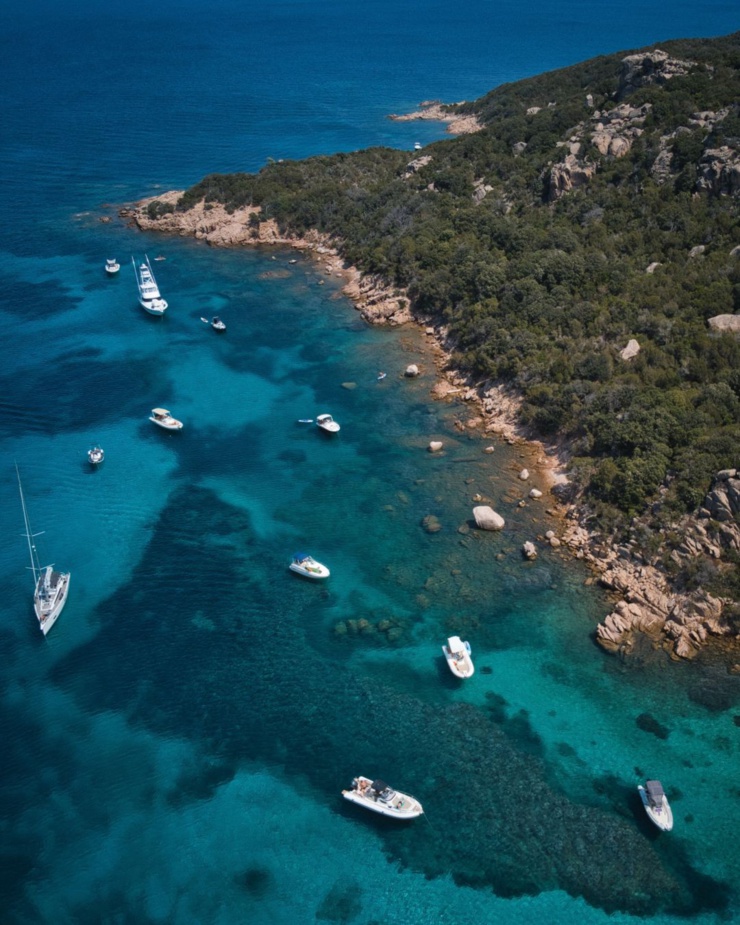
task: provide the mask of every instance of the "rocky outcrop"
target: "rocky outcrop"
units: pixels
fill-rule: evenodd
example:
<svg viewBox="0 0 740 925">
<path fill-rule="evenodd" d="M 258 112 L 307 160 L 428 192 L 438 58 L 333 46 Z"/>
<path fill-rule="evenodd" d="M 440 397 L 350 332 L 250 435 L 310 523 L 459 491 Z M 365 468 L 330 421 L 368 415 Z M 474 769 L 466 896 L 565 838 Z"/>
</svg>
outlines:
<svg viewBox="0 0 740 925">
<path fill-rule="evenodd" d="M 601 561 L 600 583 L 621 597 L 614 609 L 597 627 L 596 640 L 609 651 L 625 653 L 633 648 L 637 632 L 648 635 L 658 644 L 667 645 L 676 658 L 690 658 L 697 654 L 710 636 L 730 636 L 735 632 L 723 617 L 725 602 L 700 589 L 682 595 L 672 591 L 664 573 L 653 565 L 636 561 L 629 548 L 619 548 L 595 560 L 590 552 L 584 557 L 589 561 Z M 684 538 L 671 555 L 677 565 L 705 556 L 717 562 L 729 552 L 740 553 L 740 475 L 737 468 L 718 472 L 696 517 L 684 517 L 673 529 Z"/>
<path fill-rule="evenodd" d="M 712 330 L 720 332 L 725 332 L 740 335 L 740 315 L 724 314 L 709 318 L 707 323 Z"/>
<path fill-rule="evenodd" d="M 344 262 L 330 238 L 312 230 L 301 237 L 282 234 L 275 220 L 262 220 L 260 207 L 247 206 L 229 213 L 222 204 L 202 201 L 186 211 L 177 211 L 176 206 L 183 191 L 170 191 L 159 196 L 146 199 L 122 210 L 119 215 L 133 221 L 140 229 L 194 237 L 217 247 L 257 246 L 261 245 L 288 246 L 309 253 L 322 263 L 325 273 L 345 279 L 344 293 L 349 297 L 364 319 L 371 323 L 404 324 L 412 320 L 409 300 L 405 293 L 389 287 L 381 277 L 364 275 Z"/>
<path fill-rule="evenodd" d="M 639 88 L 652 84 L 663 84 L 674 77 L 687 75 L 696 64 L 694 62 L 677 59 L 658 49 L 626 56 L 622 61 L 617 97 L 621 99 L 632 93 Z"/>
<path fill-rule="evenodd" d="M 639 354 L 640 350 L 639 342 L 635 339 L 630 339 L 625 347 L 620 352 L 620 356 L 623 360 L 627 361 L 631 360 Z"/>
<path fill-rule="evenodd" d="M 439 101 L 425 101 L 420 104 L 419 110 L 405 114 L 390 114 L 389 119 L 396 121 L 409 121 L 422 120 L 442 122 L 447 123 L 447 132 L 451 134 L 464 134 L 473 133 L 481 130 L 483 126 L 476 115 L 464 115 L 449 111 L 444 104 Z"/>
<path fill-rule="evenodd" d="M 585 186 L 596 172 L 596 166 L 580 161 L 575 155 L 569 154 L 564 161 L 553 165 L 549 172 L 548 183 L 548 199 L 552 201 L 573 190 Z"/>
<path fill-rule="evenodd" d="M 605 111 L 595 110 L 589 120 L 576 126 L 568 140 L 558 143 L 562 147 L 566 147 L 568 151 L 563 161 L 554 165 L 550 170 L 548 178 L 548 197 L 551 202 L 571 190 L 587 184 L 596 171 L 598 165 L 579 157 L 586 141 L 590 142 L 603 158 L 620 158 L 626 155 L 643 132 L 642 126 L 651 108 L 649 103 L 636 108 L 626 103 Z"/>
<path fill-rule="evenodd" d="M 707 149 L 699 161 L 696 187 L 698 191 L 717 196 L 724 195 L 730 195 L 734 196 L 740 193 L 740 153 L 727 145 L 716 149 Z"/>
<path fill-rule="evenodd" d="M 408 163 L 404 175 L 404 179 L 409 179 L 416 173 L 433 160 L 433 158 L 429 155 L 423 155 L 414 159 Z"/>
<path fill-rule="evenodd" d="M 640 107 L 633 107 L 628 104 L 621 104 L 613 109 L 602 112 L 596 111 L 592 117 L 593 129 L 591 133 L 590 140 L 603 156 L 618 158 L 625 156 L 631 148 L 634 142 L 643 132 L 642 126 L 651 108 L 651 104 L 645 104 Z"/>
</svg>

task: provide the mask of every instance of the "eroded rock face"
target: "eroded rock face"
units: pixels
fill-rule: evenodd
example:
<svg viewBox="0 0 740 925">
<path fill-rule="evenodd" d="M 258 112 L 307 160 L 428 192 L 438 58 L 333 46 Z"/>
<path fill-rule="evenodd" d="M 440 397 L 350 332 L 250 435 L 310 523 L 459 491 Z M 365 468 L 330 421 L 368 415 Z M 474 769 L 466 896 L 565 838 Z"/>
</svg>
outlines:
<svg viewBox="0 0 740 925">
<path fill-rule="evenodd" d="M 600 576 L 600 581 L 606 588 L 619 594 L 621 598 L 614 609 L 596 629 L 597 641 L 608 651 L 630 651 L 638 632 L 652 637 L 656 643 L 668 643 L 675 658 L 691 658 L 697 654 L 710 636 L 727 636 L 735 632 L 723 616 L 725 602 L 700 589 L 688 594 L 674 594 L 669 587 L 664 574 L 652 566 L 637 567 L 630 561 L 619 561 L 616 553 Z M 682 542 L 671 555 L 679 565 L 685 560 L 706 556 L 718 561 L 729 551 L 740 552 L 740 474 L 736 468 L 717 473 L 700 509 L 695 516 L 687 516 L 675 525 L 676 532 L 683 537 Z"/>
<path fill-rule="evenodd" d="M 626 56 L 622 62 L 622 67 L 617 95 L 621 99 L 641 87 L 651 84 L 663 84 L 674 77 L 685 75 L 695 66 L 695 62 L 688 61 L 672 58 L 666 53 L 658 49 Z"/>
<path fill-rule="evenodd" d="M 712 195 L 737 195 L 740 191 L 740 153 L 727 145 L 716 149 L 707 149 L 699 161 L 696 187 L 698 191 L 708 193 Z"/>
<path fill-rule="evenodd" d="M 550 171 L 548 182 L 548 198 L 552 201 L 574 189 L 587 185 L 589 181 L 596 171 L 596 166 L 579 161 L 575 155 L 568 154 L 563 162 L 553 165 Z"/>
</svg>

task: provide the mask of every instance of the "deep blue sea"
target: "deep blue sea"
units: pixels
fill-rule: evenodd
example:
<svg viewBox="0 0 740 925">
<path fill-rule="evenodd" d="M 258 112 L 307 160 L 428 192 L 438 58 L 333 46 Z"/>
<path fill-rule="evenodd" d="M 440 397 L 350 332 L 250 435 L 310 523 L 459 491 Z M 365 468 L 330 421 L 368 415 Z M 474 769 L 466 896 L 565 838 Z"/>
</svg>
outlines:
<svg viewBox="0 0 740 925">
<path fill-rule="evenodd" d="M 712 662 L 674 664 L 651 653 L 627 665 L 600 652 L 590 635 L 610 606 L 578 565 L 543 547 L 536 563 L 523 562 L 520 544 L 552 526 L 543 504 L 521 508 L 523 451 L 458 430 L 464 407 L 430 401 L 434 365 L 422 332 L 368 329 L 321 266 L 287 251 L 216 251 L 191 240 L 146 237 L 117 218 L 118 205 L 167 189 L 186 187 L 212 171 L 256 170 L 270 158 L 293 158 L 378 145 L 406 148 L 443 137 L 443 125 L 388 121 L 425 99 L 470 100 L 501 84 L 591 57 L 671 38 L 725 34 L 740 27 L 735 1 L 497 2 L 214 0 L 67 4 L 33 1 L 0 7 L 0 524 L 0 922 L 4 924 L 301 925 L 318 922 L 371 925 L 718 922 L 740 919 L 739 684 Z M 42 558 L 72 573 L 69 602 L 47 639 L 36 625 L 14 461 L 19 467 Z M 405 827 L 364 812 L 340 798 L 355 773 L 381 777 L 422 800 L 426 815 Z M 154 320 L 137 305 L 130 255 L 165 256 L 153 265 L 170 310 Z M 675 829 L 661 835 L 642 812 L 635 786 L 646 777 L 660 777 L 673 804 Z M 440 645 L 453 633 L 471 641 L 477 674 L 459 686 L 444 665 Z M 311 552 L 333 570 L 326 584 L 308 583 L 286 569 L 297 548 Z M 508 521 L 503 534 L 479 534 L 469 526 L 476 495 L 486 498 Z M 329 410 L 343 426 L 336 440 L 297 420 Z M 161 404 L 186 423 L 182 433 L 165 433 L 146 419 Z M 106 461 L 93 472 L 85 454 L 94 441 L 105 447 Z M 199 320 L 216 313 L 229 325 L 221 337 Z M 123 263 L 117 278 L 102 270 L 110 255 Z M 400 375 L 411 361 L 423 369 L 417 381 Z M 442 455 L 425 451 L 431 438 L 445 441 Z M 431 514 L 442 528 L 430 534 L 421 523 Z"/>
</svg>

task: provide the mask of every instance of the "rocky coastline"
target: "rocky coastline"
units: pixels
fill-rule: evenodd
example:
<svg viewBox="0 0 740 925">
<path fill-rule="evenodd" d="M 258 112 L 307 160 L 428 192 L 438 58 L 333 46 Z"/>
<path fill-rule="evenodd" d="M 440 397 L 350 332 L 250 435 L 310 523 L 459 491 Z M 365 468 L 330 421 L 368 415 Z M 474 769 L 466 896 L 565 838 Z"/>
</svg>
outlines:
<svg viewBox="0 0 740 925">
<path fill-rule="evenodd" d="M 655 650 L 664 650 L 673 660 L 691 659 L 713 643 L 732 672 L 740 673 L 740 636 L 725 613 L 729 603 L 700 590 L 680 591 L 673 588 L 660 562 L 667 552 L 663 545 L 649 557 L 637 541 L 639 522 L 634 524 L 635 541 L 615 548 L 607 538 L 589 528 L 590 514 L 566 476 L 570 450 L 564 445 L 546 445 L 520 424 L 520 395 L 499 382 L 476 382 L 451 366 L 453 346 L 446 330 L 431 319 L 417 316 L 406 292 L 389 286 L 384 279 L 365 275 L 342 259 L 338 243 L 315 231 L 299 237 L 282 235 L 274 220 L 262 220 L 259 207 L 247 207 L 228 213 L 221 204 L 200 202 L 184 213 L 174 209 L 183 191 L 170 191 L 120 209 L 119 215 L 143 231 L 193 237 L 216 247 L 288 246 L 313 258 L 326 274 L 344 280 L 343 291 L 368 323 L 398 325 L 416 323 L 422 327 L 433 345 L 437 380 L 431 392 L 433 399 L 460 401 L 459 429 L 489 433 L 522 448 L 528 468 L 536 475 L 545 490 L 554 529 L 539 540 L 557 548 L 561 555 L 581 559 L 614 597 L 614 609 L 596 628 L 595 639 L 602 648 L 627 660 L 647 642 Z M 674 561 L 706 557 L 719 564 L 728 555 L 740 554 L 740 468 L 718 473 L 698 515 L 686 516 L 673 529 L 684 539 L 670 554 Z M 540 500 L 536 491 L 530 495 L 534 503 Z"/>
<path fill-rule="evenodd" d="M 389 119 L 396 121 L 431 121 L 447 123 L 446 131 L 450 134 L 467 134 L 476 132 L 482 129 L 483 125 L 475 115 L 462 115 L 458 113 L 450 112 L 448 106 L 438 101 L 422 101 L 418 110 L 405 114 L 390 114 Z"/>
</svg>

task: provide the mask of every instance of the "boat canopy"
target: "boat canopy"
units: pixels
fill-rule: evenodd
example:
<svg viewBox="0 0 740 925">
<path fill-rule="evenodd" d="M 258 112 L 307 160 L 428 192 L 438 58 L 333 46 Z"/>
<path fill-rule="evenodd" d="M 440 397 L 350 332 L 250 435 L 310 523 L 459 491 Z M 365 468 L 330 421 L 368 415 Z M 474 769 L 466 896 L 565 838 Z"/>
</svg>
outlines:
<svg viewBox="0 0 740 925">
<path fill-rule="evenodd" d="M 308 554 L 303 552 L 296 552 L 293 556 L 293 562 L 302 562 L 312 557 Z"/>
<path fill-rule="evenodd" d="M 151 410 L 153 414 L 159 416 L 169 416 L 170 412 L 166 409 L 162 408 L 155 408 Z"/>
<path fill-rule="evenodd" d="M 658 806 L 662 804 L 664 796 L 664 791 L 661 782 L 656 780 L 650 780 L 646 782 L 646 790 L 651 803 Z"/>
<path fill-rule="evenodd" d="M 386 790 L 390 789 L 389 785 L 385 782 L 379 779 L 372 782 L 372 788 L 375 792 L 379 794 Z"/>
<path fill-rule="evenodd" d="M 463 653 L 466 651 L 465 646 L 459 636 L 448 637 L 448 647 L 451 653 Z"/>
</svg>

